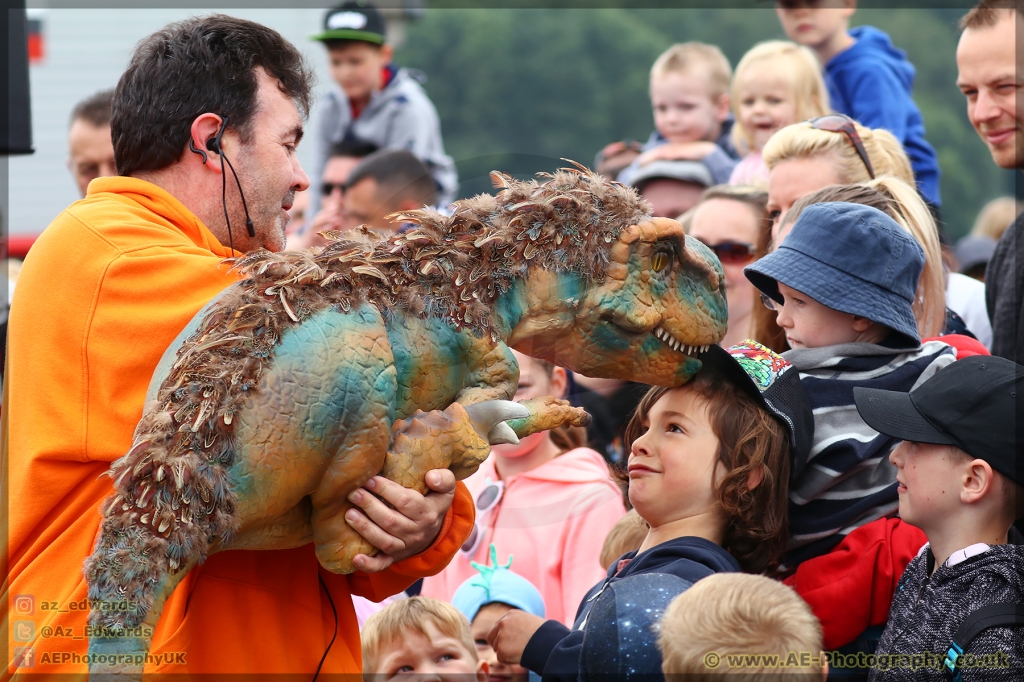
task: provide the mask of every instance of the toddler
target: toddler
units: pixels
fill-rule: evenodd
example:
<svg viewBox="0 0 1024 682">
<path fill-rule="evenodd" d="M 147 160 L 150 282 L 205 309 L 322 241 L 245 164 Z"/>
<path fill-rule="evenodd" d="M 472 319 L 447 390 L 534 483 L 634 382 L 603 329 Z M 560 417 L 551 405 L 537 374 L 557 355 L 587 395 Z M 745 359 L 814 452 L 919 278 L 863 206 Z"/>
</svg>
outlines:
<svg viewBox="0 0 1024 682">
<path fill-rule="evenodd" d="M 776 10 L 785 33 L 792 40 L 811 49 L 824 68 L 830 103 L 835 111 L 849 116 L 868 128 L 880 128 L 890 131 L 903 146 L 911 160 L 917 187 L 928 202 L 936 208 L 940 205 L 939 185 L 940 171 L 936 152 L 926 140 L 923 118 L 912 97 L 915 70 L 903 51 L 893 46 L 888 35 L 872 26 L 848 27 L 856 6 L 856 0 L 778 0 Z"/>
<path fill-rule="evenodd" d="M 498 564 L 496 547 L 492 544 L 490 548 L 490 567 L 473 562 L 472 566 L 479 572 L 477 576 L 469 579 L 457 589 L 451 602 L 470 622 L 472 635 L 479 657 L 488 664 L 490 682 L 505 680 L 512 682 L 526 682 L 530 675 L 529 671 L 517 664 L 507 665 L 499 661 L 486 637 L 497 621 L 514 608 L 544 618 L 545 608 L 541 595 L 529 580 L 511 571 L 512 556 L 504 566 Z"/>
<path fill-rule="evenodd" d="M 658 645 L 662 653 L 662 669 L 666 676 L 677 675 L 690 682 L 706 682 L 739 678 L 747 682 L 771 682 L 777 680 L 824 680 L 829 666 L 824 662 L 821 627 L 808 606 L 790 587 L 764 576 L 744 574 L 718 574 L 704 579 L 674 599 L 661 619 Z M 777 657 L 774 664 L 767 657 Z"/>
<path fill-rule="evenodd" d="M 320 121 L 317 132 L 316 158 L 314 164 L 314 186 L 323 175 L 331 145 L 347 139 L 354 142 L 369 143 L 379 147 L 409 150 L 429 168 L 437 187 L 437 205 L 445 206 L 455 198 L 458 182 L 454 162 L 444 151 L 438 113 L 421 85 L 423 77 L 419 72 L 394 66 L 391 62 L 393 47 L 387 42 L 384 18 L 374 6 L 364 1 L 347 0 L 344 4 L 327 12 L 324 19 L 324 31 L 312 37 L 325 45 L 329 55 L 331 75 L 337 86 L 328 90 L 319 105 Z M 321 195 L 311 191 L 309 215 L 317 215 L 321 203 Z"/>
<path fill-rule="evenodd" d="M 787 561 L 791 566 L 831 550 L 853 529 L 897 512 L 895 469 L 886 458 L 898 441 L 872 430 L 858 415 L 852 396 L 855 385 L 907 391 L 956 359 L 953 349 L 941 341 L 921 342 L 912 306 L 924 263 L 923 249 L 895 220 L 876 208 L 853 203 L 833 202 L 810 205 L 797 216 L 792 228 L 777 250 L 744 269 L 747 277 L 763 294 L 764 303 L 778 311 L 777 324 L 784 330 L 791 349 L 784 355 L 799 371 L 814 412 L 814 442 L 808 461 L 794 460 L 790 492 L 790 540 Z"/>
<path fill-rule="evenodd" d="M 1020 402 L 1024 395 L 1024 367 L 1004 358 L 976 356 L 955 362 L 909 392 L 855 388 L 856 407 L 869 426 L 902 441 L 888 458 L 896 466 L 900 519 L 923 530 L 929 541 L 905 569 L 893 600 L 888 623 L 877 648 L 879 665 L 872 670 L 870 680 L 1019 680 L 1024 679 L 1024 546 L 1011 524 L 1024 513 L 1024 473 L 1020 465 Z"/>
<path fill-rule="evenodd" d="M 595 585 L 581 602 L 572 628 L 513 610 L 496 624 L 489 637 L 500 661 L 521 662 L 528 669 L 556 679 L 575 679 L 580 676 L 586 637 L 595 638 L 588 622 L 603 592 L 630 593 L 629 581 L 667 573 L 681 590 L 707 576 L 720 572 L 765 571 L 775 567 L 785 542 L 786 493 L 791 453 L 806 453 L 813 421 L 796 372 L 788 362 L 757 343 L 748 341 L 727 350 L 714 346 L 701 355 L 703 366 L 686 385 L 678 388 L 652 388 L 642 400 L 625 433 L 633 445 L 628 461 L 629 499 L 649 528 L 639 550 L 625 554 L 612 563 L 605 579 Z M 629 608 L 644 610 L 645 602 L 625 599 L 611 613 L 618 612 L 620 622 L 643 614 L 627 612 Z M 649 656 L 643 660 L 659 674 L 661 661 Z M 597 615 L 596 628 L 610 625 Z"/>
<path fill-rule="evenodd" d="M 618 181 L 631 186 L 640 166 L 659 160 L 681 160 L 702 161 L 710 172 L 715 184 L 726 184 L 738 158 L 729 138 L 731 127 L 729 88 L 731 68 L 727 59 L 718 47 L 697 42 L 673 45 L 655 61 L 650 73 L 650 92 L 655 128 L 638 158 L 619 174 Z"/>
<path fill-rule="evenodd" d="M 470 626 L 465 616 L 452 605 L 431 598 L 411 597 L 391 604 L 368 618 L 360 634 L 362 644 L 363 678 L 366 682 L 389 680 L 400 674 L 418 674 L 449 682 L 487 681 L 488 671 L 487 663 L 479 659 L 470 634 Z"/>
<path fill-rule="evenodd" d="M 732 100 L 736 121 L 731 134 L 735 147 L 746 154 L 733 171 L 729 180 L 730 185 L 751 185 L 766 189 L 768 184 L 768 171 L 760 152 L 773 133 L 789 124 L 825 115 L 829 110 L 828 94 L 817 62 L 812 52 L 805 47 L 786 41 L 766 41 L 756 45 L 743 56 L 736 68 L 732 84 Z"/>
</svg>

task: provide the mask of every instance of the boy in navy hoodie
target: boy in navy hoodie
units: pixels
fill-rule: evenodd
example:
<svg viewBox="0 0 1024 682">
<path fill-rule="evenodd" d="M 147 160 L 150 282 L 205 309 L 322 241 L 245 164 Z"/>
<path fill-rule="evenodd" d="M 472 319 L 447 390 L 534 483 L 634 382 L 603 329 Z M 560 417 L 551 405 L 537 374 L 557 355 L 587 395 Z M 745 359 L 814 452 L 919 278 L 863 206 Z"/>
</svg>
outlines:
<svg viewBox="0 0 1024 682">
<path fill-rule="evenodd" d="M 872 26 L 848 27 L 856 6 L 855 0 L 780 0 L 776 5 L 776 11 L 785 32 L 790 39 L 813 50 L 823 67 L 831 105 L 834 110 L 852 117 L 864 126 L 889 130 L 900 140 L 910 158 L 918 190 L 935 210 L 941 205 L 939 186 L 940 172 L 936 152 L 926 140 L 922 115 L 911 96 L 915 70 L 903 51 L 893 46 L 887 34 Z"/>
<path fill-rule="evenodd" d="M 454 161 L 444 153 L 438 113 L 420 84 L 424 79 L 421 72 L 392 66 L 393 48 L 386 41 L 384 19 L 377 9 L 363 0 L 349 0 L 339 7 L 328 11 L 324 20 L 324 30 L 312 38 L 324 43 L 329 54 L 331 75 L 338 86 L 329 90 L 320 103 L 314 178 L 321 178 L 332 144 L 347 140 L 373 144 L 379 148 L 404 149 L 412 153 L 429 168 L 437 186 L 437 204 L 444 207 L 455 198 L 458 183 Z M 316 215 L 320 207 L 320 194 L 311 192 L 309 214 Z"/>
<path fill-rule="evenodd" d="M 487 638 L 502 662 L 520 664 L 543 676 L 544 682 L 585 680 L 588 672 L 608 673 L 611 658 L 623 662 L 631 652 L 609 642 L 607 656 L 594 656 L 586 641 L 609 641 L 603 634 L 612 627 L 645 622 L 657 596 L 662 609 L 671 598 L 702 578 L 721 572 L 763 572 L 776 567 L 785 543 L 786 498 L 791 452 L 798 457 L 806 456 L 813 433 L 813 418 L 794 366 L 762 345 L 749 340 L 726 350 L 714 345 L 700 357 L 703 366 L 687 385 L 677 388 L 652 388 L 640 403 L 624 434 L 632 446 L 628 462 L 629 500 L 650 528 L 639 550 L 625 554 L 610 566 L 606 578 L 591 589 L 581 602 L 572 628 L 513 609 L 496 623 Z M 635 662 L 646 672 L 660 677 L 661 663 L 652 635 L 647 657 Z M 648 594 L 648 600 L 625 598 L 631 594 Z M 612 609 L 602 595 L 615 594 Z M 661 579 L 657 586 L 647 581 Z"/>
</svg>

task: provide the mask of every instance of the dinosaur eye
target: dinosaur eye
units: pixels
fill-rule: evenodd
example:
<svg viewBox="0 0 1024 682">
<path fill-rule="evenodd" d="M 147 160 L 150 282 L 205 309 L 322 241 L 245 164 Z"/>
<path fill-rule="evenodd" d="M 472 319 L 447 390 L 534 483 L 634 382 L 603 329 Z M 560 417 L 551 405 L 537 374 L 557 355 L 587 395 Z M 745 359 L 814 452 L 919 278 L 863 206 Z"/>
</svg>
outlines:
<svg viewBox="0 0 1024 682">
<path fill-rule="evenodd" d="M 669 263 L 669 254 L 664 251 L 660 251 L 655 253 L 652 260 L 652 267 L 655 272 L 661 272 Z"/>
</svg>

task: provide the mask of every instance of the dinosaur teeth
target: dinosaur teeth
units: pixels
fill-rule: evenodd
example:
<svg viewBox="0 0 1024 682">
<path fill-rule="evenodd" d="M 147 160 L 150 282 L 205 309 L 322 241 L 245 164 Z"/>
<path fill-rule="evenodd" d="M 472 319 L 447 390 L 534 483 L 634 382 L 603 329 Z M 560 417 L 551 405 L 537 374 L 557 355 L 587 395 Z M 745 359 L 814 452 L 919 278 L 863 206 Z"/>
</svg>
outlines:
<svg viewBox="0 0 1024 682">
<path fill-rule="evenodd" d="M 710 345 L 701 345 L 703 346 L 684 344 L 673 337 L 665 328 L 659 326 L 654 328 L 651 332 L 654 336 L 666 344 L 670 349 L 681 352 L 693 356 L 707 351 Z"/>
</svg>

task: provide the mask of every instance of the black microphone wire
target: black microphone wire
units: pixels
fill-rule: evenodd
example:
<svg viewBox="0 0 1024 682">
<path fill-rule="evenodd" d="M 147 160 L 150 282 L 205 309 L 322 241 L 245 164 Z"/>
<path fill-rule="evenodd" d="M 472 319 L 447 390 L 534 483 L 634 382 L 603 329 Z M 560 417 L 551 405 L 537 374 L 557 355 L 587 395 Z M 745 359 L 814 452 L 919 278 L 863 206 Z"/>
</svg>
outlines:
<svg viewBox="0 0 1024 682">
<path fill-rule="evenodd" d="M 255 229 L 250 217 L 247 207 L 247 204 L 237 174 L 230 161 L 228 160 L 221 147 L 221 157 L 228 165 L 235 179 L 243 205 L 243 207 L 246 217 L 246 225 L 248 233 L 250 237 L 255 237 Z"/>
<path fill-rule="evenodd" d="M 229 235 L 229 246 L 234 254 L 233 239 L 228 211 L 226 205 L 226 173 L 223 168 L 223 162 L 222 165 L 222 205 Z M 222 161 L 226 160 L 221 149 L 220 154 Z M 219 144 L 217 149 L 220 149 Z"/>
</svg>

